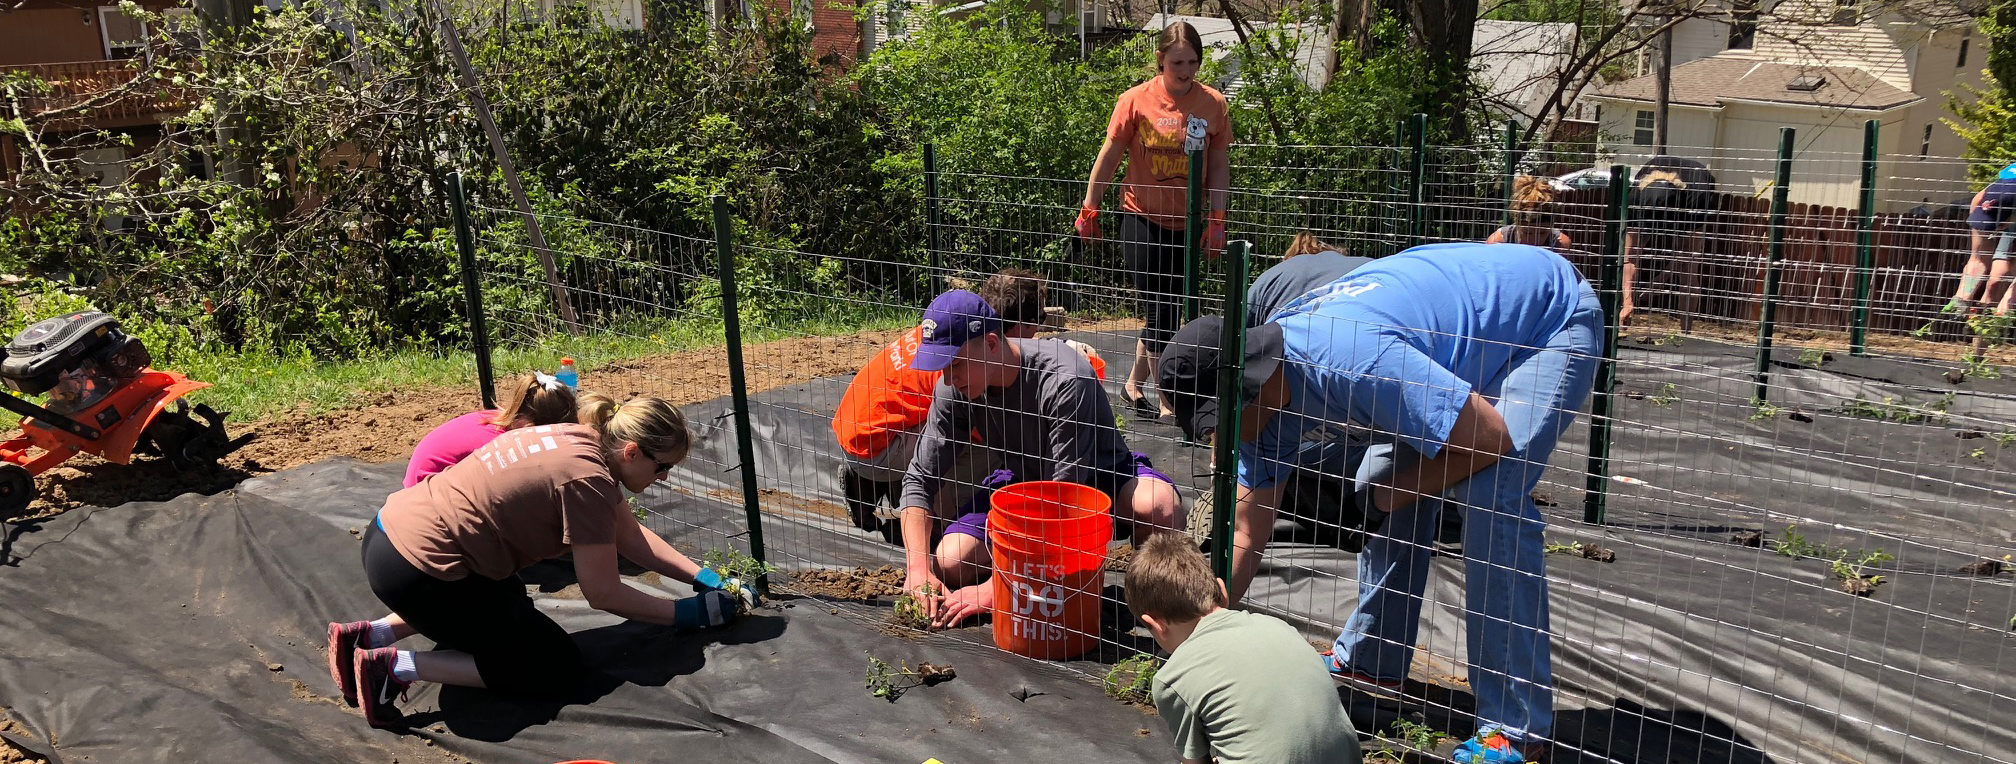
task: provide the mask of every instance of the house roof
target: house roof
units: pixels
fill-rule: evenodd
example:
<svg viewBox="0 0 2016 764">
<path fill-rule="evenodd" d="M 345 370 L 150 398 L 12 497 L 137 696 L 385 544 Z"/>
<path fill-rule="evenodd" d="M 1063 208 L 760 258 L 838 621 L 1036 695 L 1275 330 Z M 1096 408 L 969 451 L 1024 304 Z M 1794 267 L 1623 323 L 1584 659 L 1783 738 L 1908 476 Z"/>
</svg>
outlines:
<svg viewBox="0 0 2016 764">
<path fill-rule="evenodd" d="M 1700 59 L 1673 67 L 1670 103 L 1717 108 L 1729 101 L 1762 101 L 1797 106 L 1883 111 L 1917 102 L 1922 96 L 1886 83 L 1857 67 L 1801 65 L 1722 55 Z M 1655 99 L 1655 75 L 1647 75 L 1601 87 L 1596 94 L 1599 98 L 1651 102 Z M 1793 90 L 1794 83 L 1812 84 L 1814 78 L 1818 78 L 1818 88 L 1810 90 Z"/>
</svg>

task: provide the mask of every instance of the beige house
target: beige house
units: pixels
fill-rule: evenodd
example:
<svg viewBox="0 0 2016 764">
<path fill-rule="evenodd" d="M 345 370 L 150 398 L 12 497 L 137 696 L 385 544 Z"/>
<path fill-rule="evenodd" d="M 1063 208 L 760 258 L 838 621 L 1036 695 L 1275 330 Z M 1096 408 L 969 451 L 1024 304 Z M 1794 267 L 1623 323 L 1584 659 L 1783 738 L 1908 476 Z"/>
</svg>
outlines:
<svg viewBox="0 0 2016 764">
<path fill-rule="evenodd" d="M 1714 169 L 1724 190 L 1763 193 L 1771 184 L 1780 126 L 1796 128 L 1792 200 L 1853 208 L 1857 202 L 1864 121 L 1879 120 L 1879 210 L 1902 211 L 1927 201 L 1940 202 L 1968 193 L 1960 139 L 1942 120 L 1953 118 L 1946 96 L 1961 84 L 1980 84 L 1987 43 L 1967 9 L 1945 2 L 1872 8 L 1865 16 L 1863 0 L 1786 0 L 1747 20 L 1738 15 L 1688 19 L 1675 27 L 1668 153 L 1699 159 Z M 1589 99 L 1596 105 L 1602 147 L 1622 163 L 1636 165 L 1652 153 L 1655 80 L 1648 74 L 1599 88 Z"/>
</svg>

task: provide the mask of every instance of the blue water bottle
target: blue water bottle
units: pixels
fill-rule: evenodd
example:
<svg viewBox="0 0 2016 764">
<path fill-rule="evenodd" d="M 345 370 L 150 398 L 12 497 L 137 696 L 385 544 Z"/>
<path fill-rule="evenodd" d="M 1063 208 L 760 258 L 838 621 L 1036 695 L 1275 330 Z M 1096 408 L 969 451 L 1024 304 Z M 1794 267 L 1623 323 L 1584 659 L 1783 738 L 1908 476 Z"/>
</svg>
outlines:
<svg viewBox="0 0 2016 764">
<path fill-rule="evenodd" d="M 562 383 L 571 388 L 578 389 L 579 385 L 579 380 L 574 361 L 571 357 L 562 357 L 559 369 L 554 376 Z"/>
</svg>

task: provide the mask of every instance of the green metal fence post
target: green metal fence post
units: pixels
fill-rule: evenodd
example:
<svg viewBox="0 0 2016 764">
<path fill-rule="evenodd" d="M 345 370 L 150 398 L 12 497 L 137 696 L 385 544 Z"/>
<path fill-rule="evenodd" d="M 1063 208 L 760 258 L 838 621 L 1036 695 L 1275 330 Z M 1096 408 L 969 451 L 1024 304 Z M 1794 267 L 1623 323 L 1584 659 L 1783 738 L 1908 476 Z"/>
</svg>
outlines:
<svg viewBox="0 0 2016 764">
<path fill-rule="evenodd" d="M 1204 204 L 1207 193 L 1205 189 L 1205 152 L 1201 149 L 1188 152 L 1188 178 L 1186 194 L 1186 216 L 1184 262 L 1183 315 L 1186 321 L 1195 319 L 1198 315 L 1201 283 L 1200 267 L 1203 257 Z"/>
<path fill-rule="evenodd" d="M 1775 314 L 1781 279 L 1789 187 L 1795 131 L 1792 127 L 1781 127 L 1780 138 L 1770 213 L 1769 235 L 1758 339 L 1755 358 L 1753 404 L 1768 402 L 1769 366 L 1775 331 Z"/>
<path fill-rule="evenodd" d="M 481 399 L 485 409 L 496 408 L 494 373 L 477 263 L 462 172 L 458 170 L 449 175 L 449 187 L 470 334 L 477 367 Z"/>
<path fill-rule="evenodd" d="M 1427 114 L 1415 112 L 1410 119 L 1409 200 L 1409 247 L 1424 244 L 1427 223 L 1426 202 L 1427 196 L 1426 181 L 1426 142 Z"/>
<path fill-rule="evenodd" d="M 1504 192 L 1506 203 L 1501 225 L 1512 225 L 1512 205 L 1513 191 L 1523 153 L 1518 150 L 1518 141 L 1519 123 L 1515 121 L 1507 121 L 1504 133 Z"/>
<path fill-rule="evenodd" d="M 1244 346 L 1245 291 L 1249 267 L 1249 241 L 1239 240 L 1228 243 L 1226 255 L 1228 272 L 1223 300 L 1223 317 L 1217 385 L 1219 420 L 1214 445 L 1212 548 L 1215 568 L 1222 579 L 1230 580 L 1232 573 L 1232 548 L 1237 480 L 1237 434 L 1240 430 L 1241 388 Z"/>
<path fill-rule="evenodd" d="M 1591 402 L 1590 429 L 1590 451 L 1585 488 L 1584 522 L 1601 526 L 1605 518 L 1613 421 L 1612 417 L 1622 298 L 1622 269 L 1629 210 L 1629 176 L 1624 165 L 1612 165 L 1599 272 L 1599 296 L 1605 315 L 1603 346 Z"/>
<path fill-rule="evenodd" d="M 1859 200 L 1860 217 L 1857 235 L 1857 252 L 1854 293 L 1854 306 L 1851 321 L 1850 352 L 1853 356 L 1866 356 L 1866 335 L 1869 316 L 1874 264 L 1874 233 L 1879 125 L 1879 120 L 1870 119 L 1865 122 L 1861 184 Z"/>
<path fill-rule="evenodd" d="M 923 147 L 927 257 L 930 269 L 931 293 L 935 295 L 944 291 L 945 275 L 942 265 L 942 253 L 940 237 L 940 201 L 938 187 L 939 177 L 934 144 L 927 142 Z"/>
<path fill-rule="evenodd" d="M 716 195 L 711 198 L 712 203 L 721 290 L 720 297 L 729 365 L 733 419 L 751 556 L 760 562 L 766 558 L 759 500 L 757 471 L 753 445 L 747 383 L 743 356 L 730 210 L 724 196 Z M 767 582 L 758 582 L 758 591 L 767 595 Z"/>
</svg>

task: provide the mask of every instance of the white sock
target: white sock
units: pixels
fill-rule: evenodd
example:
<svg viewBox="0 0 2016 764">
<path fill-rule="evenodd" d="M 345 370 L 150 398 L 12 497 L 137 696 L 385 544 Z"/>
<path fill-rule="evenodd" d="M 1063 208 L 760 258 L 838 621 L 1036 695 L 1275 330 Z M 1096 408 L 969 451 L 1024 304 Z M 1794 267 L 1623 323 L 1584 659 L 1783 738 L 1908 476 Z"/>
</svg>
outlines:
<svg viewBox="0 0 2016 764">
<path fill-rule="evenodd" d="M 401 650 L 397 653 L 392 675 L 399 680 L 411 682 L 418 680 L 413 651 Z"/>
<path fill-rule="evenodd" d="M 365 638 L 363 648 L 374 648 L 389 647 L 397 641 L 392 627 L 387 619 L 380 619 L 369 622 L 369 630 Z"/>
</svg>

